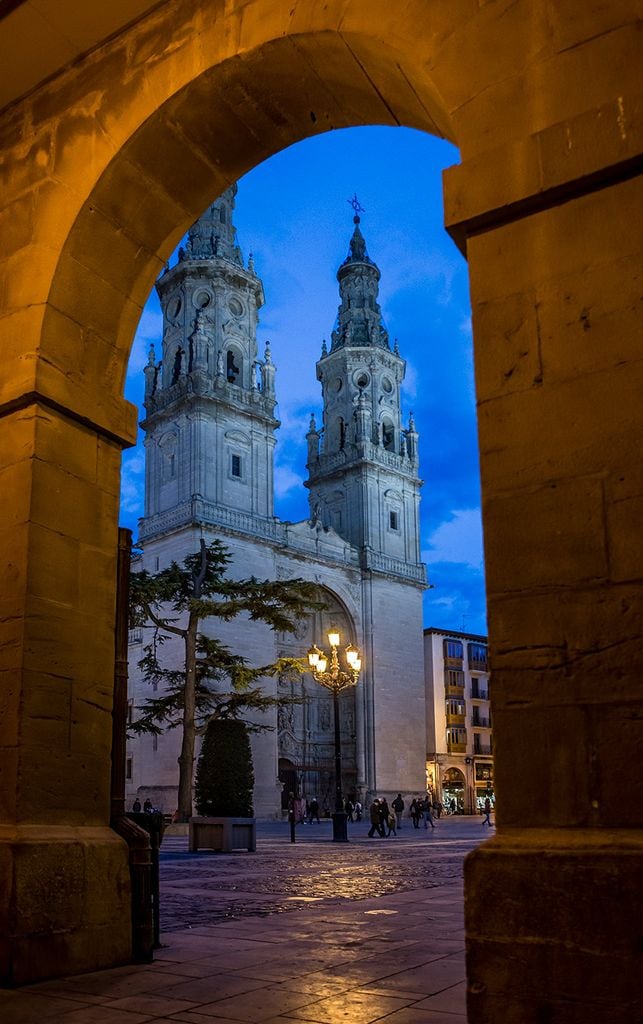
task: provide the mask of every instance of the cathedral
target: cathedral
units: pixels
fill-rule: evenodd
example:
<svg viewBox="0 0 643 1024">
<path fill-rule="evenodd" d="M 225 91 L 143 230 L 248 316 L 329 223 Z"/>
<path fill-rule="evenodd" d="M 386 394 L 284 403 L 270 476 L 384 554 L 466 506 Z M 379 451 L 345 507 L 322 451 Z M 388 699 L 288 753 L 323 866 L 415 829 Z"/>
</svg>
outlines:
<svg viewBox="0 0 643 1024">
<path fill-rule="evenodd" d="M 368 254 L 356 212 L 347 256 L 337 271 L 340 305 L 329 348 L 324 342 L 316 370 L 323 397 L 323 423 L 311 418 L 306 440 L 310 516 L 302 522 L 284 522 L 274 515 L 274 457 L 276 441 L 276 367 L 269 344 L 260 356 L 255 332 L 265 295 L 251 256 L 245 263 L 233 224 L 236 185 L 211 204 L 191 229 L 174 267 L 167 266 L 156 285 L 164 316 L 161 359 L 151 347 L 145 372 L 145 511 L 140 523 L 136 567 L 154 572 L 198 550 L 200 539 L 220 539 L 232 553 L 231 576 L 282 579 L 300 577 L 318 584 L 325 607 L 300 624 L 295 634 L 276 634 L 262 624 L 241 620 L 203 625 L 256 666 L 283 656 L 302 657 L 313 643 L 326 649 L 329 626 L 339 627 L 343 643 L 359 646 L 363 662 L 358 684 L 340 696 L 343 792 L 366 803 L 373 796 L 425 790 L 426 746 L 422 603 L 426 580 L 420 557 L 418 437 L 412 418 L 403 425 L 400 392 L 406 366 L 396 343 L 391 347 L 378 302 L 380 271 Z M 308 676 L 264 680 L 264 692 L 301 698 L 261 717 L 268 730 L 252 734 L 257 818 L 280 818 L 289 790 L 317 798 L 322 810 L 334 808 L 334 732 L 331 694 Z M 167 815 L 176 810 L 180 729 L 130 739 L 127 762 L 128 801 L 147 797 Z M 129 666 L 131 715 L 152 694 L 137 665 L 152 631 L 140 628 L 130 633 Z M 180 654 L 168 639 L 163 657 L 178 666 Z"/>
</svg>

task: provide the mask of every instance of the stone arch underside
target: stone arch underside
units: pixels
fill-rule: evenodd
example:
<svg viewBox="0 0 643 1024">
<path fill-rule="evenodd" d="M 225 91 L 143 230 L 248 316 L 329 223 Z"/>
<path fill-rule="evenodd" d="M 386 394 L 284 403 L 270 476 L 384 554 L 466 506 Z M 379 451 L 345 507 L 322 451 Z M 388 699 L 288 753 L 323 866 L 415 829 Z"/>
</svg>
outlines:
<svg viewBox="0 0 643 1024">
<path fill-rule="evenodd" d="M 136 413 L 121 399 L 127 356 L 143 303 L 170 250 L 211 198 L 252 165 L 307 134 L 359 123 L 403 124 L 452 138 L 465 162 L 445 174 L 447 222 L 469 258 L 475 339 L 495 735 L 498 834 L 467 862 L 470 1021 L 572 1021 L 576 1012 L 620 1024 L 640 1011 L 637 964 L 643 794 L 634 764 L 641 746 L 641 656 L 640 459 L 642 424 L 640 339 L 634 321 L 640 239 L 632 229 L 632 210 L 643 205 L 637 175 L 641 138 L 634 117 L 639 45 L 628 6 L 530 2 L 491 4 L 412 2 L 404 6 L 349 0 L 341 5 L 251 2 L 214 9 L 207 0 L 174 0 L 7 111 L 0 124 L 3 146 L 3 378 L 0 384 L 5 557 L 2 611 L 8 684 L 4 725 L 1 853 L 12 888 L 2 906 L 1 974 L 12 983 L 118 962 L 129 956 L 127 859 L 122 843 L 108 828 L 116 533 L 120 447 L 133 439 Z M 517 951 L 511 985 L 502 969 L 509 943 Z M 32 896 L 55 886 L 60 895 L 55 907 Z"/>
</svg>

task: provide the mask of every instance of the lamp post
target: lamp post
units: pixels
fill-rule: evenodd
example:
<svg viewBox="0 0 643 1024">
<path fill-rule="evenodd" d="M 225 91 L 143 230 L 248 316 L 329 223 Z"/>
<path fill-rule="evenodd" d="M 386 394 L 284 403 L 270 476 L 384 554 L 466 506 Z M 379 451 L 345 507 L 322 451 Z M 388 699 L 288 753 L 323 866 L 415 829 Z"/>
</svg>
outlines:
<svg viewBox="0 0 643 1024">
<path fill-rule="evenodd" d="M 333 814 L 333 842 L 347 842 L 347 815 L 344 809 L 341 774 L 341 746 L 339 704 L 339 693 L 357 683 L 361 666 L 360 652 L 350 644 L 346 647 L 344 653 L 347 669 L 341 669 L 338 653 L 340 642 L 340 633 L 332 626 L 328 633 L 328 640 L 331 652 L 329 656 L 315 645 L 308 650 L 308 661 L 314 680 L 332 692 L 333 698 L 334 721 L 335 769 L 335 810 Z"/>
</svg>

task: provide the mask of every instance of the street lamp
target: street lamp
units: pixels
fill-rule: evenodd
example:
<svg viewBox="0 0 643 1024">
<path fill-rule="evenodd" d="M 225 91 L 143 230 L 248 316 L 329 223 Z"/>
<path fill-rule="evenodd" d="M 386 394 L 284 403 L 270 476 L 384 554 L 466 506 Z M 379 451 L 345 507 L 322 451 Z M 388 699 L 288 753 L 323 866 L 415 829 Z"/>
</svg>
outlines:
<svg viewBox="0 0 643 1024">
<path fill-rule="evenodd" d="M 335 811 L 333 815 L 333 842 L 347 842 L 347 815 L 344 809 L 341 776 L 341 748 L 339 702 L 339 695 L 343 690 L 356 685 L 361 667 L 360 651 L 349 643 L 344 652 L 347 670 L 343 670 L 340 666 L 338 651 L 340 643 L 340 634 L 338 629 L 331 627 L 328 632 L 328 640 L 331 652 L 329 656 L 315 645 L 308 650 L 308 661 L 314 680 L 332 692 L 334 713 L 335 775 Z"/>
</svg>

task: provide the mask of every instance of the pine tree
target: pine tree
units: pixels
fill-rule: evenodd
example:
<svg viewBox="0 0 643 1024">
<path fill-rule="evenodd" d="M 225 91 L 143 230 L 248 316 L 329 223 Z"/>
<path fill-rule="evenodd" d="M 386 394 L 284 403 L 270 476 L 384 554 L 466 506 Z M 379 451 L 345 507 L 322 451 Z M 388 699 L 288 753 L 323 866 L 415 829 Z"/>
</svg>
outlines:
<svg viewBox="0 0 643 1024">
<path fill-rule="evenodd" d="M 167 729 L 181 727 L 182 739 L 179 766 L 178 818 L 186 822 L 192 814 L 192 793 L 196 736 L 211 719 L 236 719 L 248 711 L 267 711 L 292 699 L 266 696 L 260 687 L 252 685 L 262 677 L 291 673 L 300 674 L 308 669 L 304 659 L 281 658 L 267 665 L 251 668 L 243 656 L 232 651 L 218 639 L 205 635 L 200 628 L 204 620 L 215 619 L 230 621 L 244 613 L 251 621 L 265 622 L 274 632 L 294 632 L 298 621 L 312 610 L 321 607 L 316 586 L 302 579 L 286 581 L 263 581 L 252 578 L 234 580 L 225 573 L 231 557 L 228 549 L 217 539 L 207 546 L 202 538 L 199 552 L 186 557 L 182 566 L 175 562 L 157 573 L 133 572 L 130 578 L 130 627 L 154 626 L 153 640 L 144 647 L 144 657 L 139 663 L 146 681 L 162 686 L 162 694 L 144 701 L 139 718 L 128 726 L 131 732 L 160 734 Z M 181 638 L 184 649 L 180 667 L 172 670 L 163 664 L 163 646 L 171 635 Z M 250 728 L 255 730 L 269 727 L 253 724 Z M 219 686 L 222 682 L 229 686 L 224 692 Z"/>
<path fill-rule="evenodd" d="M 203 742 L 197 765 L 195 785 L 195 796 L 198 815 L 213 816 L 253 817 L 253 791 L 254 779 L 251 750 L 246 723 L 230 719 L 226 720 L 210 720 L 207 725 Z"/>
</svg>

